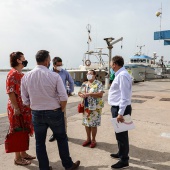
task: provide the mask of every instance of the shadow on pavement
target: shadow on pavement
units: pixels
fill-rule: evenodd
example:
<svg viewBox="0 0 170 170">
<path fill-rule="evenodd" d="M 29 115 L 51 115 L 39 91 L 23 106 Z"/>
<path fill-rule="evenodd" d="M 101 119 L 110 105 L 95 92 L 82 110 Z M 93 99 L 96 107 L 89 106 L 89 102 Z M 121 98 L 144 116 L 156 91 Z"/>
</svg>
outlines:
<svg viewBox="0 0 170 170">
<path fill-rule="evenodd" d="M 65 169 L 62 167 L 62 165 L 61 161 L 56 161 L 58 162 L 49 162 L 49 165 L 52 166 L 53 170 Z M 38 160 L 32 160 L 32 163 L 31 165 L 23 167 L 26 168 L 30 170 L 37 170 L 39 165 L 38 164 Z M 33 165 L 37 165 L 36 166 L 32 166 L 33 163 Z"/>
<path fill-rule="evenodd" d="M 164 165 L 162 165 L 166 162 L 170 161 L 170 153 L 162 152 L 151 150 L 141 148 L 131 145 L 130 146 L 130 163 L 133 165 L 127 169 L 143 170 L 145 169 L 152 168 L 158 170 L 170 170 L 170 166 Z M 116 153 L 117 151 L 117 144 L 113 144 L 102 142 L 97 142 L 97 147 L 95 148 L 103 150 L 109 153 L 108 155 L 108 159 L 110 153 Z M 85 141 L 81 139 L 71 138 L 69 136 L 69 142 L 80 145 Z M 135 167 L 138 166 L 140 166 L 139 167 Z M 132 166 L 135 165 L 134 167 Z M 141 169 L 140 167 L 141 166 Z M 142 168 L 143 167 L 145 168 Z"/>
<path fill-rule="evenodd" d="M 108 168 L 108 166 L 107 165 L 104 165 L 100 166 L 89 166 L 87 167 L 81 166 L 77 169 L 79 170 L 99 170 L 100 168 L 100 170 Z"/>
<path fill-rule="evenodd" d="M 78 169 L 81 170 L 98 170 L 100 168 L 107 168 L 109 167 L 105 165 L 99 166 L 91 166 L 87 167 L 81 166 L 81 163 L 80 166 Z M 56 161 L 58 162 L 50 162 L 50 166 L 52 166 L 53 170 L 64 170 L 64 166 L 63 168 L 62 165 L 61 161 Z M 26 166 L 24 167 L 30 170 L 37 170 L 38 166 L 38 160 L 33 160 L 32 163 L 33 164 L 37 166 L 30 166 L 32 165 Z"/>
</svg>

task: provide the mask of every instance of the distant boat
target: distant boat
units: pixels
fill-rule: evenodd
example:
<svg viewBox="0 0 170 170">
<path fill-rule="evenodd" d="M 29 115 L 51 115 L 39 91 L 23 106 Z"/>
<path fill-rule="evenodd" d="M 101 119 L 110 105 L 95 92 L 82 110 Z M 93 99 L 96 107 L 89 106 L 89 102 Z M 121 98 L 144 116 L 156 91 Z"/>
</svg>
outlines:
<svg viewBox="0 0 170 170">
<path fill-rule="evenodd" d="M 82 62 L 83 60 L 83 65 L 80 65 L 79 68 L 73 69 L 67 69 L 67 70 L 70 74 L 74 80 L 75 85 L 80 86 L 81 86 L 82 83 L 87 80 L 86 75 L 89 69 L 90 70 L 95 70 L 97 74 L 97 80 L 101 81 L 104 85 L 105 81 L 105 78 L 108 73 L 108 61 L 106 61 L 103 60 L 103 56 L 107 57 L 107 60 L 108 60 L 108 55 L 104 53 L 102 53 L 102 48 L 99 48 L 99 51 L 95 51 L 97 52 L 92 51 L 85 53 Z M 93 61 L 95 62 L 92 62 Z"/>
<path fill-rule="evenodd" d="M 129 63 L 125 65 L 125 67 L 132 76 L 134 80 L 134 82 L 138 82 L 152 79 L 160 77 L 163 77 L 164 73 L 166 73 L 166 68 L 165 68 L 163 63 L 163 59 L 162 58 L 162 63 L 156 63 L 154 57 L 150 57 L 146 55 L 142 54 L 141 55 L 141 50 L 142 46 L 140 46 L 140 51 L 133 56 L 130 57 L 130 59 Z"/>
<path fill-rule="evenodd" d="M 91 29 L 91 25 L 89 23 L 86 28 L 88 33 L 88 42 L 87 40 L 88 47 L 88 51 L 84 54 L 83 59 L 83 64 L 78 67 L 80 68 L 74 69 L 67 69 L 67 70 L 71 75 L 73 78 L 76 85 L 79 86 L 85 81 L 87 81 L 86 75 L 89 69 L 90 70 L 95 70 L 96 74 L 97 74 L 96 78 L 104 84 L 106 83 L 106 88 L 109 88 L 107 87 L 109 84 L 109 75 L 110 69 L 109 62 L 109 58 L 108 54 L 102 53 L 102 49 L 104 48 L 95 48 L 98 50 L 94 51 L 90 51 L 90 43 L 92 40 L 90 36 Z M 106 48 L 110 48 L 110 44 L 113 49 L 113 44 L 115 44 L 123 40 L 123 37 L 112 42 L 110 42 L 110 39 L 113 40 L 113 38 L 105 38 L 104 40 L 108 39 L 109 43 L 107 42 L 108 47 Z"/>
<path fill-rule="evenodd" d="M 152 58 L 148 56 L 144 55 L 135 55 L 131 57 L 130 56 L 130 60 L 129 64 L 126 64 L 125 67 L 127 69 L 134 79 L 134 82 L 143 81 L 147 80 L 148 79 L 154 79 L 156 75 L 155 70 L 155 68 L 150 66 L 152 65 L 151 64 Z"/>
</svg>

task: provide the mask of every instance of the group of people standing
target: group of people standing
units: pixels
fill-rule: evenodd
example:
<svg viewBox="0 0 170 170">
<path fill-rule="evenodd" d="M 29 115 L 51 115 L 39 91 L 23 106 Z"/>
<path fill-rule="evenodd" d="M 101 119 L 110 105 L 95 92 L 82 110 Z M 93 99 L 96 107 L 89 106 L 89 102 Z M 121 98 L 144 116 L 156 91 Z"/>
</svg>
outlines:
<svg viewBox="0 0 170 170">
<path fill-rule="evenodd" d="M 66 130 L 64 118 L 64 114 L 67 102 L 68 96 L 66 92 L 66 88 L 63 80 L 59 74 L 57 74 L 57 70 L 61 72 L 61 65 L 57 66 L 57 62 L 59 59 L 59 65 L 63 61 L 59 58 L 54 58 L 54 64 L 53 62 L 54 69 L 52 72 L 49 68 L 51 59 L 48 51 L 44 50 L 37 51 L 36 57 L 37 66 L 31 71 L 24 75 L 22 72 L 22 70 L 28 63 L 24 56 L 24 54 L 20 52 L 15 52 L 10 55 L 10 63 L 12 68 L 8 74 L 6 84 L 7 94 L 9 95 L 8 106 L 7 110 L 10 123 L 10 133 L 15 133 L 15 129 L 20 126 L 19 119 L 20 113 L 24 118 L 24 123 L 32 136 L 33 132 L 33 126 L 34 128 L 36 143 L 36 155 L 39 162 L 39 170 L 52 170 L 52 167 L 50 166 L 45 144 L 47 131 L 49 127 L 52 131 L 54 136 L 57 141 L 59 150 L 59 154 L 62 162 L 63 167 L 67 170 L 74 170 L 80 165 L 80 161 L 73 162 L 69 152 L 68 140 Z M 28 155 L 25 150 L 20 152 L 16 152 L 15 155 L 14 163 L 18 165 L 27 165 L 31 164 L 31 160 L 36 158 L 34 156 Z M 69 91 L 73 90 L 71 87 Z"/>
<path fill-rule="evenodd" d="M 28 65 L 26 60 L 23 53 L 19 52 L 15 52 L 10 55 L 10 64 L 12 68 L 7 76 L 6 85 L 7 93 L 9 96 L 7 112 L 10 124 L 10 133 L 15 133 L 15 130 L 20 126 L 19 121 L 19 115 L 23 116 L 25 125 L 29 131 L 31 137 L 35 132 L 36 146 L 36 155 L 39 162 L 39 170 L 52 170 L 52 167 L 50 166 L 45 144 L 48 127 L 52 130 L 52 135 L 49 140 L 50 141 L 58 140 L 57 141 L 59 152 L 63 167 L 67 170 L 73 170 L 78 168 L 80 164 L 79 160 L 74 163 L 70 156 L 68 143 L 67 130 L 66 105 L 69 95 L 73 93 L 74 89 L 74 81 L 68 72 L 62 68 L 62 59 L 56 56 L 53 60 L 53 69 L 49 70 L 51 59 L 48 51 L 44 50 L 39 50 L 35 56 L 37 64 L 35 68 L 24 75 L 21 70 Z M 82 123 L 85 127 L 87 138 L 81 145 L 85 147 L 89 145 L 92 148 L 96 147 L 97 143 L 96 141 L 97 127 L 101 125 L 101 117 L 102 109 L 104 106 L 104 102 L 102 99 L 104 92 L 102 83 L 96 79 L 96 74 L 95 70 L 89 70 L 87 73 L 87 80 L 82 85 L 78 94 L 82 98 L 84 109 Z M 108 101 L 111 106 L 112 117 L 117 118 L 118 123 L 124 121 L 123 115 L 131 114 L 131 101 L 132 81 L 130 76 L 123 66 L 125 62 L 121 56 L 114 56 L 110 64 L 115 73 L 115 78 L 111 85 L 108 97 Z M 129 152 L 128 131 L 120 133 L 116 133 L 116 138 L 118 142 L 118 153 L 109 155 L 112 157 L 120 159 L 117 163 L 111 166 L 112 168 L 117 169 L 129 166 Z M 31 160 L 36 158 L 35 156 L 31 156 L 26 151 L 15 152 L 15 156 L 14 163 L 18 165 L 27 165 L 31 164 Z M 69 83 L 70 89 L 68 92 L 67 88 L 67 82 Z"/>
</svg>

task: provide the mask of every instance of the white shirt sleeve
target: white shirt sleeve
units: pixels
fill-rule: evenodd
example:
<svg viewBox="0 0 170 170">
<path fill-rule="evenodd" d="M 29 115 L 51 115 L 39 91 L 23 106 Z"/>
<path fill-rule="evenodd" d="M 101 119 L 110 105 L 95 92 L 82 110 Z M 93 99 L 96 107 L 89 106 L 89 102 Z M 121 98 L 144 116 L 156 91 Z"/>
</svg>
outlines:
<svg viewBox="0 0 170 170">
<path fill-rule="evenodd" d="M 131 93 L 131 83 L 125 75 L 121 75 L 120 78 L 120 87 L 121 95 L 120 93 L 121 97 L 120 95 L 120 101 L 118 114 L 123 115 L 124 115 L 124 112 L 129 102 L 130 97 Z"/>
</svg>

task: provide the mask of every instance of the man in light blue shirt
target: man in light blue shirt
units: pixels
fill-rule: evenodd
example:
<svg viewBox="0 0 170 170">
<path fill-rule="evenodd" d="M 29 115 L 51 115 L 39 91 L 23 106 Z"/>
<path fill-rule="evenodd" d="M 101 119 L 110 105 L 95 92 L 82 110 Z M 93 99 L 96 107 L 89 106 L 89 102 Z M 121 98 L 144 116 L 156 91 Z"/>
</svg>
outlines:
<svg viewBox="0 0 170 170">
<path fill-rule="evenodd" d="M 124 120 L 123 116 L 128 114 L 131 115 L 132 108 L 131 107 L 132 84 L 132 80 L 130 75 L 124 67 L 123 68 L 124 63 L 124 59 L 120 56 L 116 56 L 114 57 L 113 57 L 110 64 L 115 73 L 115 78 L 111 85 L 108 96 L 108 102 L 111 106 L 112 117 L 117 119 L 118 122 L 124 122 Z M 129 155 L 128 157 L 129 152 L 129 148 L 128 131 L 127 131 L 119 133 L 115 133 L 118 145 L 118 153 L 109 155 L 113 158 L 119 158 L 120 160 L 115 164 L 111 166 L 112 168 L 117 169 L 125 168 L 125 167 L 129 166 Z"/>
<path fill-rule="evenodd" d="M 62 59 L 59 57 L 54 57 L 52 61 L 53 61 L 53 71 L 59 74 L 62 80 L 68 95 L 68 96 L 73 95 L 74 89 L 74 81 L 68 71 L 67 71 L 62 68 L 63 64 L 62 63 Z M 66 108 L 64 111 L 65 126 L 66 134 L 67 132 L 67 123 Z M 52 135 L 49 140 L 51 142 L 55 140 L 55 137 Z"/>
<path fill-rule="evenodd" d="M 62 67 L 62 59 L 59 57 L 54 57 L 53 62 L 53 71 L 58 73 L 63 81 L 65 87 L 67 91 L 67 94 L 70 95 L 74 92 L 74 81 L 72 77 L 71 76 L 68 71 L 64 70 Z M 68 87 L 69 85 L 69 89 Z"/>
</svg>

